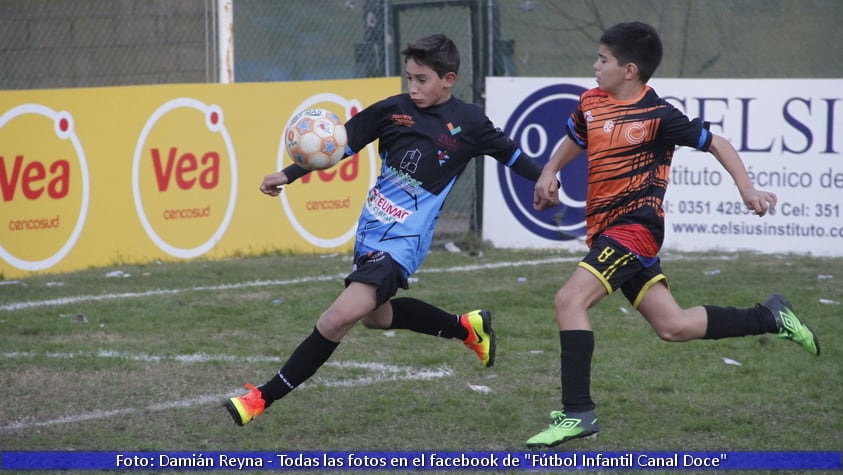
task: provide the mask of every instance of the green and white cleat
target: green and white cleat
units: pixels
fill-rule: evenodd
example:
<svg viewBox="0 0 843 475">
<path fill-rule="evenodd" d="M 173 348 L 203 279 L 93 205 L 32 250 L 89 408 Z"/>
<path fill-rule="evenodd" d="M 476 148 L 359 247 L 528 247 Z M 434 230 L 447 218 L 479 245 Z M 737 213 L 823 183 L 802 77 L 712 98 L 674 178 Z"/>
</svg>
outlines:
<svg viewBox="0 0 843 475">
<path fill-rule="evenodd" d="M 820 356 L 820 344 L 816 335 L 808 326 L 801 322 L 795 314 L 791 304 L 783 296 L 776 294 L 772 294 L 762 305 L 771 311 L 776 321 L 778 329 L 778 337 L 791 340 L 797 343 L 812 355 L 816 356 Z"/>
<path fill-rule="evenodd" d="M 545 430 L 528 439 L 526 443 L 528 447 L 532 448 L 541 447 L 552 447 L 567 441 L 579 438 L 583 438 L 595 435 L 599 430 L 598 420 L 594 410 L 582 412 L 570 412 L 567 414 L 561 411 L 553 411 L 550 415 L 552 422 Z"/>
</svg>

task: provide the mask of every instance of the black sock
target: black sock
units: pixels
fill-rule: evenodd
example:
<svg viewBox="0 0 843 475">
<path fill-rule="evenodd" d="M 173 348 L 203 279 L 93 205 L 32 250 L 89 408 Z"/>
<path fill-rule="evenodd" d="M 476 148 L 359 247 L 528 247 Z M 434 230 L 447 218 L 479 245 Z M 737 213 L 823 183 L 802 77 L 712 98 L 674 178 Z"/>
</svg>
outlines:
<svg viewBox="0 0 843 475">
<path fill-rule="evenodd" d="M 595 407 L 590 394 L 590 379 L 591 363 L 594 346 L 594 335 L 592 331 L 583 330 L 560 331 L 561 359 L 561 379 L 563 412 L 581 412 L 591 410 Z"/>
<path fill-rule="evenodd" d="M 708 320 L 704 339 L 717 339 L 777 332 L 777 325 L 771 312 L 760 304 L 753 307 L 740 309 L 732 307 L 705 306 Z"/>
<path fill-rule="evenodd" d="M 313 332 L 299 344 L 288 360 L 274 377 L 259 388 L 268 408 L 274 401 L 283 397 L 309 378 L 327 361 L 339 344 L 327 339 L 314 327 Z"/>
<path fill-rule="evenodd" d="M 390 329 L 406 329 L 417 332 L 447 338 L 458 338 L 463 340 L 469 336 L 467 330 L 459 324 L 459 316 L 445 311 L 421 300 L 403 297 L 390 300 L 393 311 L 393 318 Z"/>
</svg>

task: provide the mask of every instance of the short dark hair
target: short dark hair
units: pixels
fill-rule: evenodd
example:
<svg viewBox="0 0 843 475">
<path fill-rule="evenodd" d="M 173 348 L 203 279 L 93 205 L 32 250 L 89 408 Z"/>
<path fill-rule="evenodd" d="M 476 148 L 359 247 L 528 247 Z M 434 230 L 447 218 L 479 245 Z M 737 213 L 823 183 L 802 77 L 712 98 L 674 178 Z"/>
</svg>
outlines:
<svg viewBox="0 0 843 475">
<path fill-rule="evenodd" d="M 460 62 L 460 55 L 458 49 L 453 41 L 448 37 L 441 33 L 430 33 L 414 41 L 409 42 L 407 46 L 401 53 L 405 58 L 405 62 L 411 58 L 422 65 L 428 66 L 436 72 L 440 78 L 445 76 L 448 72 L 458 73 Z"/>
<path fill-rule="evenodd" d="M 617 24 L 606 30 L 600 38 L 600 43 L 606 46 L 617 59 L 620 64 L 634 63 L 638 67 L 640 79 L 645 83 L 649 81 L 661 62 L 663 52 L 662 43 L 655 28 L 648 24 L 640 22 L 628 22 Z"/>
</svg>

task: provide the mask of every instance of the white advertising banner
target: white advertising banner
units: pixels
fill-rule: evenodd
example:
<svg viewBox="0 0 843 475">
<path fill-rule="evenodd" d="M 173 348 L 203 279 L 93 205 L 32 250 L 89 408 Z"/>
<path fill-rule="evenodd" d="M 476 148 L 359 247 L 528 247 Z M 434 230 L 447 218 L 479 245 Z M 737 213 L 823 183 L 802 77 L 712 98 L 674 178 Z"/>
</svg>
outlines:
<svg viewBox="0 0 843 475">
<path fill-rule="evenodd" d="M 798 253 L 825 256 L 843 256 L 843 79 L 654 79 L 650 83 L 657 93 L 691 118 L 698 117 L 710 123 L 710 131 L 729 140 L 739 153 L 756 187 L 777 193 L 779 205 L 766 217 L 758 217 L 746 209 L 732 180 L 713 155 L 684 147 L 677 149 L 673 159 L 668 190 L 664 204 L 666 215 L 665 249 L 693 251 L 720 250 L 749 250 L 767 253 Z M 483 238 L 500 247 L 564 248 L 584 249 L 585 222 L 586 158 L 584 153 L 559 173 L 561 206 L 538 213 L 532 207 L 533 183 L 501 167 L 484 167 Z M 593 78 L 487 78 L 487 115 L 521 145 L 522 149 L 545 164 L 564 135 L 564 127 L 582 92 L 597 85 Z"/>
</svg>

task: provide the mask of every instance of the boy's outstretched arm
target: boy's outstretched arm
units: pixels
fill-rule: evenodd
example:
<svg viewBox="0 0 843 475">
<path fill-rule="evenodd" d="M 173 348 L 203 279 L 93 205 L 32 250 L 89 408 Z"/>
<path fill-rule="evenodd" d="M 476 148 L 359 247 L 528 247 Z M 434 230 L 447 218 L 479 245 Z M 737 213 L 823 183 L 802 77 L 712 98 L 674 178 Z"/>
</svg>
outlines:
<svg viewBox="0 0 843 475">
<path fill-rule="evenodd" d="M 284 170 L 282 170 L 265 176 L 260 186 L 260 191 L 269 196 L 278 196 L 282 191 L 282 186 L 288 184 L 289 180 Z"/>
<path fill-rule="evenodd" d="M 282 186 L 292 183 L 303 176 L 311 172 L 311 170 L 306 169 L 297 164 L 293 163 L 280 171 L 266 175 L 260 187 L 260 191 L 269 196 L 278 196 L 283 190 Z"/>
<path fill-rule="evenodd" d="M 560 204 L 558 192 L 560 184 L 556 176 L 559 171 L 566 165 L 576 158 L 583 149 L 578 146 L 575 142 L 565 137 L 543 168 L 534 188 L 534 207 L 538 212 Z"/>
<path fill-rule="evenodd" d="M 770 210 L 774 208 L 777 202 L 777 196 L 771 192 L 756 189 L 751 181 L 744 165 L 737 152 L 731 144 L 721 136 L 714 134 L 708 151 L 713 154 L 730 175 L 738 188 L 741 197 L 748 209 L 752 209 L 757 216 L 763 216 Z"/>
</svg>

